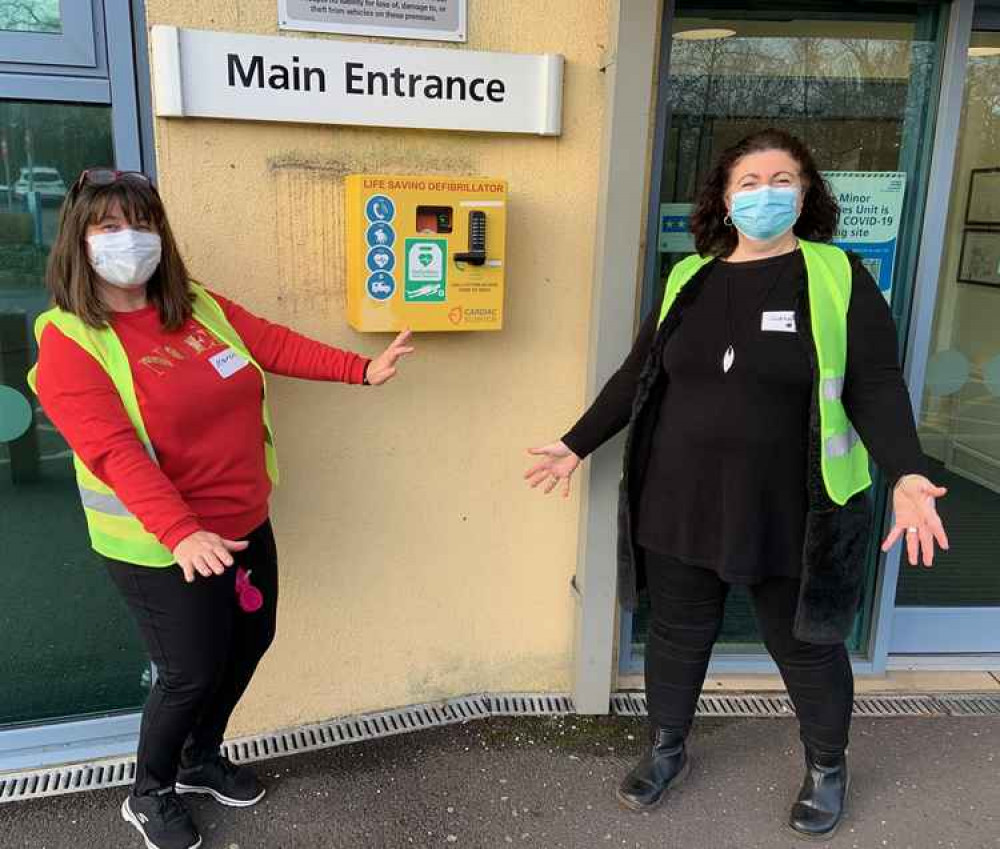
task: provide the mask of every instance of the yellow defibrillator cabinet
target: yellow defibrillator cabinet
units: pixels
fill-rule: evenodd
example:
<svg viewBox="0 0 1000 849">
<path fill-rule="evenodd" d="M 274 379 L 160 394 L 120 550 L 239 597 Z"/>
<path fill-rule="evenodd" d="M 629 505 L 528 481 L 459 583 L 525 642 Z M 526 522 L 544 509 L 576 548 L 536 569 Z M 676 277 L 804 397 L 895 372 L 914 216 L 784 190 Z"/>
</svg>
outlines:
<svg viewBox="0 0 1000 849">
<path fill-rule="evenodd" d="M 348 321 L 357 330 L 375 332 L 398 331 L 408 327 L 415 331 L 465 331 L 501 329 L 503 320 L 507 186 L 503 179 L 435 176 L 400 176 L 359 174 L 346 178 L 348 281 Z"/>
</svg>

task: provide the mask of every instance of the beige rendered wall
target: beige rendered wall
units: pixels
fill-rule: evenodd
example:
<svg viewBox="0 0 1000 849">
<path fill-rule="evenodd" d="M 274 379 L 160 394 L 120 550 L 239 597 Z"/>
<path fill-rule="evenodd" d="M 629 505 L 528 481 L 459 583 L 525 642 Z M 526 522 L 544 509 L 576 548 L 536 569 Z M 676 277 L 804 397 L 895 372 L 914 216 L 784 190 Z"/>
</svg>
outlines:
<svg viewBox="0 0 1000 849">
<path fill-rule="evenodd" d="M 193 275 L 265 316 L 333 344 L 374 355 L 390 338 L 356 333 L 346 325 L 342 199 L 343 175 L 354 172 L 403 172 L 498 176 L 509 180 L 506 328 L 498 334 L 422 334 L 416 354 L 395 383 L 379 390 L 275 380 L 273 393 L 283 484 L 272 501 L 282 568 L 279 634 L 230 730 L 239 733 L 479 691 L 557 691 L 569 688 L 573 615 L 569 582 L 576 566 L 579 504 L 530 492 L 522 482 L 527 446 L 559 437 L 583 404 L 604 89 L 600 66 L 608 31 L 606 0 L 536 0 L 508 3 L 469 1 L 469 49 L 566 55 L 564 135 L 550 138 L 205 120 L 156 121 L 158 176 L 173 226 Z M 148 24 L 276 35 L 276 0 L 147 0 Z"/>
</svg>

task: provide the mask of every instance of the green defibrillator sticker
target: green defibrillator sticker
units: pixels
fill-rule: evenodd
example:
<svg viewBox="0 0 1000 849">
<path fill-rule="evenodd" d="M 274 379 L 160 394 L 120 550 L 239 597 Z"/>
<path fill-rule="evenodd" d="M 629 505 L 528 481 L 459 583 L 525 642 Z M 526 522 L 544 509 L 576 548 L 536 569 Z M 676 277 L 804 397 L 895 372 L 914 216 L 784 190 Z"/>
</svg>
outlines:
<svg viewBox="0 0 1000 849">
<path fill-rule="evenodd" d="M 404 301 L 418 303 L 440 303 L 446 301 L 447 240 L 427 238 L 407 238 L 405 242 L 405 272 Z"/>
</svg>

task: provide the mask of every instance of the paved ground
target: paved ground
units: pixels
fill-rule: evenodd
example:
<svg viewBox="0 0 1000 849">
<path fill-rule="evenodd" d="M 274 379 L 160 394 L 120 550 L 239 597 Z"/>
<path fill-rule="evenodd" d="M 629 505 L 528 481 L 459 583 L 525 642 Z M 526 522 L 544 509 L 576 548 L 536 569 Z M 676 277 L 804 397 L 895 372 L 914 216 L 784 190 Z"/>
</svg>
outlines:
<svg viewBox="0 0 1000 849">
<path fill-rule="evenodd" d="M 537 847 L 571 849 L 610 847 L 681 849 L 791 849 L 808 846 L 781 828 L 801 775 L 794 723 L 786 719 L 701 721 L 692 748 L 696 768 L 665 806 L 650 814 L 634 815 L 617 808 L 612 790 L 637 753 L 642 726 L 636 719 L 561 719 L 490 720 L 258 764 L 271 789 L 267 799 L 251 811 L 225 810 L 205 800 L 192 805 L 205 837 L 204 849 L 391 849 L 411 847 Z M 892 719 L 856 722 L 852 755 L 854 779 L 850 816 L 829 849 L 998 849 L 1000 845 L 1000 719 Z M 0 806 L 0 844 L 3 848 L 66 849 L 138 847 L 134 834 L 118 818 L 120 792 L 99 792 Z"/>
</svg>

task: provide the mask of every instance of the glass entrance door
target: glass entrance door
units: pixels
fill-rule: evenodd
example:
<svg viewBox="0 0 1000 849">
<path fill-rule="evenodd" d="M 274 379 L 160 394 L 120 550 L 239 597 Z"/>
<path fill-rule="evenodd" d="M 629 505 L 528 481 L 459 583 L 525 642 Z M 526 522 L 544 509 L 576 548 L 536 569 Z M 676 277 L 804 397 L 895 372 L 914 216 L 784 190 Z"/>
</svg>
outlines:
<svg viewBox="0 0 1000 849">
<path fill-rule="evenodd" d="M 919 236 L 932 135 L 940 50 L 941 9 L 931 4 L 893 4 L 890 14 L 880 15 L 874 4 L 844 2 L 834 16 L 806 2 L 797 10 L 786 3 L 779 9 L 756 4 L 742 12 L 732 4 L 712 15 L 712 4 L 678 1 L 675 18 L 663 29 L 672 33 L 669 72 L 661 81 L 669 106 L 657 148 L 663 152 L 655 167 L 654 200 L 660 211 L 655 255 L 645 282 L 643 314 L 659 303 L 666 276 L 675 263 L 694 250 L 686 223 L 698 188 L 718 153 L 747 134 L 773 125 L 791 131 L 807 142 L 840 198 L 855 193 L 855 185 L 876 186 L 897 204 L 883 233 L 863 233 L 845 226 L 836 240 L 862 253 L 897 316 L 902 341 Z M 723 653 L 762 653 L 747 594 L 731 592 L 721 642 Z M 637 669 L 645 634 L 646 610 L 641 607 L 634 618 L 626 617 L 624 668 Z M 867 639 L 877 558 L 873 548 L 864 612 L 857 622 L 852 647 L 861 651 Z M 856 242 L 871 241 L 870 252 Z"/>
<path fill-rule="evenodd" d="M 11 727 L 138 710 L 145 698 L 151 669 L 126 608 L 90 547 L 67 444 L 48 421 L 26 383 L 26 372 L 37 356 L 32 323 L 49 302 L 44 283 L 46 261 L 57 230 L 60 206 L 82 168 L 98 164 L 140 169 L 139 121 L 135 103 L 131 18 L 118 0 L 75 0 L 71 3 L 48 0 L 0 1 L 0 406 L 0 731 L 0 771 L 7 755 L 4 731 Z M 15 748 L 25 746 L 31 734 L 15 732 Z M 102 20 L 104 7 L 115 13 Z M 111 79 L 116 81 L 113 103 Z"/>
<path fill-rule="evenodd" d="M 893 653 L 1000 652 L 1000 418 L 1000 32 L 973 32 L 969 54 L 951 207 L 949 211 L 921 413 L 920 433 L 925 453 L 932 458 L 932 478 L 950 491 L 939 507 L 950 536 L 952 550 L 939 556 L 932 570 L 901 565 L 890 649 Z"/>
<path fill-rule="evenodd" d="M 0 101 L 0 122 L 9 161 L 0 194 L 0 534 L 4 589 L 0 615 L 0 693 L 0 725 L 138 707 L 143 700 L 149 665 L 137 643 L 133 629 L 97 555 L 90 550 L 68 447 L 46 418 L 26 384 L 25 371 L 37 359 L 32 324 L 50 302 L 44 285 L 45 262 L 56 232 L 60 206 L 73 179 L 88 164 L 113 162 L 110 108 L 101 106 Z"/>
</svg>

